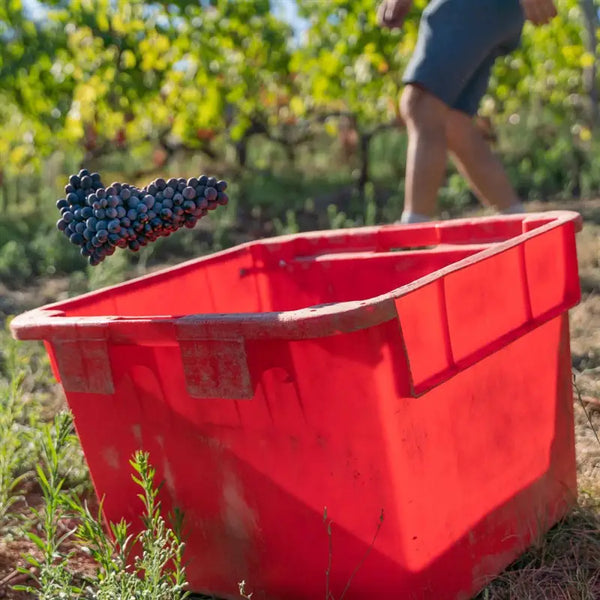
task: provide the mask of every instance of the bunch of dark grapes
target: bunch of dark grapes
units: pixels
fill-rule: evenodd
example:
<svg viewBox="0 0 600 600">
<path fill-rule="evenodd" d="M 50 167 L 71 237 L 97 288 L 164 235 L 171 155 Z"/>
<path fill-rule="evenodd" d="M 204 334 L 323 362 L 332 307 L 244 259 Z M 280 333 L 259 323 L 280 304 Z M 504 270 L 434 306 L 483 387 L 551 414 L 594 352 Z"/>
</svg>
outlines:
<svg viewBox="0 0 600 600">
<path fill-rule="evenodd" d="M 141 190 L 129 184 L 113 183 L 105 188 L 98 173 L 90 173 L 85 168 L 76 175 L 71 176 L 65 188 L 66 197 L 58 200 L 56 204 L 62 216 L 57 223 L 57 228 L 65 234 L 73 244 L 80 246 L 82 255 L 87 258 L 93 267 L 122 247 L 135 251 L 160 237 L 165 237 L 182 227 L 193 228 L 200 219 L 219 205 L 226 205 L 229 201 L 226 193 L 227 183 L 205 175 L 195 178 L 164 179 L 158 178 Z"/>
</svg>

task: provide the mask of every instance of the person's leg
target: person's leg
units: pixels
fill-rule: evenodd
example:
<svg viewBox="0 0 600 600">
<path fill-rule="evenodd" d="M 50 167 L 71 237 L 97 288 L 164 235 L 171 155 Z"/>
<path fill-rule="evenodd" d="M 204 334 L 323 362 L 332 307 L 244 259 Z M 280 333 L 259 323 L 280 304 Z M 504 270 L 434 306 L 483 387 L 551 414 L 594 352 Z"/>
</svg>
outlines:
<svg viewBox="0 0 600 600">
<path fill-rule="evenodd" d="M 431 0 L 424 12 L 420 24 L 416 48 L 403 77 L 403 81 L 407 86 L 401 101 L 402 113 L 407 125 L 409 139 L 406 172 L 405 207 L 402 222 L 414 222 L 435 215 L 437 193 L 442 183 L 446 164 L 447 132 L 446 121 L 451 107 L 473 116 L 486 87 L 490 69 L 496 57 L 504 51 L 505 40 L 517 36 L 522 25 L 522 14 L 518 0 Z"/>
<path fill-rule="evenodd" d="M 408 143 L 405 185 L 405 202 L 401 222 L 408 223 L 425 221 L 436 214 L 437 194 L 443 180 L 447 159 L 446 132 L 447 128 L 446 121 L 449 109 L 446 104 L 430 93 L 414 85 L 407 85 L 402 95 L 400 106 L 402 116 L 406 124 L 408 133 Z"/>
<path fill-rule="evenodd" d="M 450 109 L 446 123 L 447 143 L 453 160 L 459 171 L 466 179 L 481 202 L 486 205 L 491 206 L 500 212 L 508 213 L 523 212 L 523 207 L 521 202 L 510 182 L 502 164 L 476 127 L 471 117 L 463 112 Z"/>
</svg>

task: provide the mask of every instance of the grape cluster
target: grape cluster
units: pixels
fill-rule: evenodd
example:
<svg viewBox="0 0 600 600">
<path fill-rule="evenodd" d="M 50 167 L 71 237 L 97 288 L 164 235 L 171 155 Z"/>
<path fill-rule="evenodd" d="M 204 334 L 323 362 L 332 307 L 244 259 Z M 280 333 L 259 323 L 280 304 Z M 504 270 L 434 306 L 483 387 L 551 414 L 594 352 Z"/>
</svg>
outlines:
<svg viewBox="0 0 600 600">
<path fill-rule="evenodd" d="M 93 267 L 122 247 L 135 251 L 160 237 L 166 237 L 183 226 L 193 228 L 199 219 L 218 206 L 228 204 L 228 197 L 226 193 L 227 183 L 205 175 L 195 178 L 173 178 L 166 181 L 160 177 L 141 189 L 131 185 L 116 182 L 107 187 L 103 185 L 99 174 L 83 169 L 76 175 L 71 176 L 65 188 L 66 197 L 57 201 L 56 205 L 61 214 L 56 227 L 65 234 L 73 244 L 80 246 L 82 255 L 87 258 Z"/>
</svg>

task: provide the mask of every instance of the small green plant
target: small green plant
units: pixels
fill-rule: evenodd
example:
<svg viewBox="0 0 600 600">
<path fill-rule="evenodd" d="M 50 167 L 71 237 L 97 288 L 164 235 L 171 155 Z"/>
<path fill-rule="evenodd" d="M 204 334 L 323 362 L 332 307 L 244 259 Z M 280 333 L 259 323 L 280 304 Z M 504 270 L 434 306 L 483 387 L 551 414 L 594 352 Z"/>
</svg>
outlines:
<svg viewBox="0 0 600 600">
<path fill-rule="evenodd" d="M 20 497 L 19 487 L 26 475 L 22 470 L 26 458 L 27 442 L 25 431 L 20 423 L 24 415 L 24 406 L 21 395 L 21 386 L 26 373 L 20 367 L 15 343 L 8 339 L 3 349 L 3 369 L 7 376 L 7 380 L 0 379 L 0 438 L 2 442 L 0 446 L 0 531 L 10 515 L 11 508 Z"/>
<path fill-rule="evenodd" d="M 15 586 L 15 589 L 37 594 L 40 600 L 68 599 L 81 597 L 82 590 L 74 584 L 73 577 L 68 568 L 68 562 L 74 552 L 64 553 L 63 543 L 74 534 L 74 529 L 60 534 L 60 522 L 63 515 L 63 488 L 65 481 L 60 469 L 61 460 L 69 443 L 73 443 L 72 422 L 69 414 L 64 412 L 58 414 L 52 424 L 48 424 L 44 427 L 41 439 L 41 449 L 42 463 L 37 466 L 37 474 L 44 501 L 44 509 L 32 509 L 39 525 L 40 535 L 33 532 L 28 533 L 29 538 L 37 548 L 41 558 L 29 555 L 25 558 L 33 570 L 19 568 L 21 572 L 30 575 L 35 582 L 34 586 Z"/>
<path fill-rule="evenodd" d="M 92 513 L 87 503 L 81 501 L 76 494 L 65 490 L 66 476 L 61 475 L 60 464 L 68 447 L 76 442 L 72 429 L 72 421 L 69 413 L 60 413 L 44 432 L 41 451 L 43 462 L 36 470 L 44 501 L 44 509 L 33 511 L 39 524 L 40 535 L 30 532 L 29 537 L 35 544 L 39 558 L 30 554 L 26 558 L 31 569 L 19 569 L 33 578 L 33 585 L 15 586 L 14 589 L 34 594 L 41 600 L 59 599 L 106 600 L 138 599 L 167 600 L 187 598 L 185 571 L 183 564 L 184 545 L 181 539 L 182 516 L 177 512 L 173 517 L 173 530 L 168 526 L 162 514 L 158 497 L 160 486 L 154 486 L 155 469 L 149 464 L 149 454 L 137 451 L 130 463 L 135 472 L 133 479 L 141 488 L 140 498 L 144 505 L 143 528 L 139 534 L 131 533 L 129 524 L 124 521 L 109 524 L 110 535 L 103 525 L 101 505 L 96 515 Z M 92 577 L 75 576 L 69 569 L 69 562 L 78 551 L 87 554 L 96 566 L 96 574 Z M 77 526 L 61 533 L 60 522 L 67 523 L 77 522 Z"/>
<path fill-rule="evenodd" d="M 365 185 L 364 223 L 367 226 L 372 226 L 376 224 L 377 214 L 377 207 L 375 198 L 375 194 L 374 185 L 370 182 Z"/>
<path fill-rule="evenodd" d="M 285 213 L 285 222 L 279 218 L 273 218 L 273 224 L 274 228 L 277 235 L 282 235 L 295 234 L 299 232 L 299 228 L 297 220 L 295 211 L 291 209 L 287 209 Z"/>
<path fill-rule="evenodd" d="M 118 600 L 122 598 L 146 598 L 156 600 L 171 600 L 175 598 L 186 598 L 190 593 L 185 592 L 186 582 L 183 560 L 184 545 L 181 539 L 182 516 L 178 512 L 173 516 L 174 529 L 170 529 L 162 515 L 158 495 L 160 488 L 154 485 L 155 470 L 149 463 L 149 454 L 138 451 L 130 463 L 136 474 L 133 479 L 143 491 L 138 495 L 144 505 L 144 528 L 137 536 L 129 533 L 129 526 L 124 520 L 110 524 L 112 539 L 108 537 L 101 524 L 101 515 L 93 516 L 87 506 L 82 506 L 74 496 L 69 499 L 69 505 L 82 520 L 77 533 L 77 538 L 86 548 L 99 567 L 96 578 L 86 584 L 86 598 L 97 600 Z M 135 547 L 140 551 L 131 559 Z"/>
<path fill-rule="evenodd" d="M 345 212 L 339 210 L 335 204 L 329 204 L 327 208 L 327 215 L 330 229 L 335 229 L 355 227 L 359 224 L 347 216 Z"/>
</svg>

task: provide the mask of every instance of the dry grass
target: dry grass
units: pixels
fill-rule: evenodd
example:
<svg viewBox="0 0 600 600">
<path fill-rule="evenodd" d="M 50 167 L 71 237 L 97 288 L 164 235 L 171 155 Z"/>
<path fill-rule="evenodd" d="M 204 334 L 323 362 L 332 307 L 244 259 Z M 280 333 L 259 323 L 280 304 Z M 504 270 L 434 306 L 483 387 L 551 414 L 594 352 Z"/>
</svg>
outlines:
<svg viewBox="0 0 600 600">
<path fill-rule="evenodd" d="M 579 508 L 570 514 L 547 534 L 540 542 L 514 563 L 478 596 L 478 600 L 598 600 L 600 596 L 600 514 L 591 508 Z"/>
</svg>

